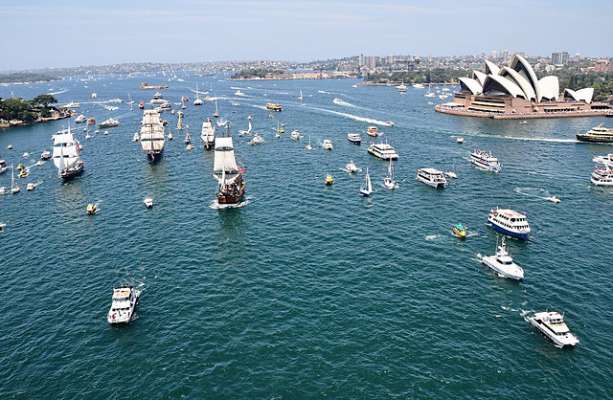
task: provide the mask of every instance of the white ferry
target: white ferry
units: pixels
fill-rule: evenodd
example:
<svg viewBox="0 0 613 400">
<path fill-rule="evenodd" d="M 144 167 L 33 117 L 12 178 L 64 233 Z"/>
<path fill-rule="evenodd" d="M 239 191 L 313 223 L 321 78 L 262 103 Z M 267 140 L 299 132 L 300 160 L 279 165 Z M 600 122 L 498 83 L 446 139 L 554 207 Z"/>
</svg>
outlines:
<svg viewBox="0 0 613 400">
<path fill-rule="evenodd" d="M 140 297 L 141 292 L 137 289 L 131 286 L 126 286 L 113 289 L 112 304 L 107 316 L 107 320 L 109 324 L 122 324 L 129 323 L 132 319 L 135 309 Z"/>
<path fill-rule="evenodd" d="M 416 179 L 421 182 L 436 189 L 441 188 L 441 189 L 446 187 L 448 183 L 445 177 L 443 172 L 432 168 L 422 168 L 417 170 Z"/>
<path fill-rule="evenodd" d="M 390 144 L 386 143 L 376 143 L 372 144 L 368 147 L 368 152 L 374 156 L 381 159 L 386 160 L 398 160 L 398 154 L 394 148 Z"/>
<path fill-rule="evenodd" d="M 603 166 L 608 166 L 609 168 L 613 168 L 613 152 L 609 154 L 600 156 L 595 156 L 592 161 L 595 163 L 605 165 Z"/>
<path fill-rule="evenodd" d="M 524 270 L 514 262 L 512 257 L 508 254 L 504 235 L 500 245 L 497 244 L 496 254 L 492 256 L 487 256 L 481 257 L 481 262 L 488 267 L 497 273 L 499 277 L 517 280 L 523 280 L 524 276 Z"/>
<path fill-rule="evenodd" d="M 501 209 L 497 208 L 491 210 L 488 217 L 488 222 L 490 223 L 494 230 L 504 235 L 516 238 L 523 240 L 527 240 L 531 230 L 530 229 L 528 221 L 525 215 L 510 209 Z"/>
<path fill-rule="evenodd" d="M 498 159 L 489 152 L 477 149 L 471 153 L 470 158 L 471 163 L 483 170 L 489 171 L 497 173 L 501 171 L 501 165 Z"/>
<path fill-rule="evenodd" d="M 538 312 L 527 317 L 528 322 L 536 328 L 549 339 L 550 339 L 557 348 L 570 347 L 576 346 L 579 342 L 578 338 L 573 334 L 570 331 L 564 320 L 563 316 L 558 312 Z"/>
<path fill-rule="evenodd" d="M 590 179 L 592 184 L 596 186 L 607 186 L 605 187 L 613 186 L 613 169 L 607 168 L 598 168 L 593 171 Z"/>
</svg>

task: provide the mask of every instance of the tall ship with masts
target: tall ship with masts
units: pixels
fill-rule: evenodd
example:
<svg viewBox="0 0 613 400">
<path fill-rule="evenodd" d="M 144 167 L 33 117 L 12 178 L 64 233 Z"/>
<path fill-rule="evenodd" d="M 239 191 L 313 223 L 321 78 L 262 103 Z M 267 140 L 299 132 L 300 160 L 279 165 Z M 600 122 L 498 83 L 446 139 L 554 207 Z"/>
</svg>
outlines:
<svg viewBox="0 0 613 400">
<path fill-rule="evenodd" d="M 208 150 L 212 149 L 215 144 L 215 128 L 210 119 L 211 118 L 207 118 L 207 120 L 203 122 L 201 132 L 201 139 L 203 142 L 205 149 Z"/>
<path fill-rule="evenodd" d="M 53 155 L 52 157 L 54 164 L 58 170 L 58 176 L 65 180 L 68 180 L 81 174 L 84 168 L 84 163 L 80 158 L 80 145 L 78 141 L 74 136 L 69 125 L 67 130 L 63 130 L 52 136 L 53 144 Z"/>
<path fill-rule="evenodd" d="M 242 174 L 242 168 L 236 163 L 232 138 L 230 134 L 230 124 L 226 123 L 226 136 L 215 138 L 214 169 L 214 176 L 218 183 L 217 204 L 220 208 L 239 207 L 244 200 L 245 196 L 245 185 Z"/>
<path fill-rule="evenodd" d="M 140 142 L 143 150 L 146 154 L 149 161 L 155 161 L 162 157 L 165 143 L 164 128 L 160 118 L 160 113 L 155 110 L 145 110 L 142 121 L 140 131 Z"/>
</svg>

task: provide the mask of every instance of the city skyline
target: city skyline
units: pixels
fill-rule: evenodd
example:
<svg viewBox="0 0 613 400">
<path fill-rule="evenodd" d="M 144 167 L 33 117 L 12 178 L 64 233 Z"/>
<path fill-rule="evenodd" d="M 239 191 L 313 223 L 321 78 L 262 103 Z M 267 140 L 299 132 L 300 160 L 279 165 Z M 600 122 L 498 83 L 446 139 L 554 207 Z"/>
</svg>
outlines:
<svg viewBox="0 0 613 400">
<path fill-rule="evenodd" d="M 386 0 L 382 2 L 364 1 L 358 4 L 344 0 L 283 2 L 276 0 L 203 1 L 183 0 L 173 3 L 137 0 L 129 3 L 113 2 L 106 7 L 72 0 L 61 0 L 50 4 L 35 0 L 26 5 L 14 0 L 8 0 L 0 9 L 0 34 L 5 38 L 14 37 L 18 32 L 18 39 L 3 40 L 2 47 L 8 55 L 19 53 L 20 57 L 2 57 L 0 71 L 140 62 L 178 63 L 233 60 L 240 61 L 266 59 L 302 62 L 362 54 L 371 55 L 413 54 L 424 56 L 445 56 L 491 53 L 492 49 L 508 49 L 512 52 L 548 56 L 555 52 L 579 53 L 592 57 L 609 56 L 610 49 L 605 40 L 584 40 L 590 37 L 611 37 L 613 28 L 607 21 L 613 10 L 613 4 L 601 0 L 593 1 L 591 7 L 567 1 L 514 2 L 512 6 L 502 7 L 490 1 L 476 0 L 459 4 L 442 0 L 433 2 Z M 582 35 L 547 35 L 547 42 L 538 38 L 549 31 L 568 32 L 571 26 Z M 518 30 L 518 26 L 532 28 Z M 24 52 L 24 46 L 33 50 Z"/>
</svg>

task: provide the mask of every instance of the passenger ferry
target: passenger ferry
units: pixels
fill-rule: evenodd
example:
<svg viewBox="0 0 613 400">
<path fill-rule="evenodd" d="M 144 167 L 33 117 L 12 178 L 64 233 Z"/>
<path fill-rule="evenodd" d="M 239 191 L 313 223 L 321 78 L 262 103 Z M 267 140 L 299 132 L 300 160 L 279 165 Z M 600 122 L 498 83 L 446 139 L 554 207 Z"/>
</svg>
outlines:
<svg viewBox="0 0 613 400">
<path fill-rule="evenodd" d="M 277 103 L 267 103 L 266 105 L 266 109 L 270 111 L 279 112 L 283 111 L 282 110 L 282 105 Z"/>
<path fill-rule="evenodd" d="M 591 179 L 591 183 L 596 186 L 613 186 L 613 169 L 609 168 L 597 168 L 592 172 Z"/>
<path fill-rule="evenodd" d="M 367 134 L 372 137 L 377 137 L 379 136 L 379 132 L 377 127 L 375 126 L 369 126 L 367 129 Z"/>
<path fill-rule="evenodd" d="M 471 163 L 483 170 L 489 171 L 497 173 L 501 171 L 501 165 L 498 159 L 489 152 L 477 149 L 471 153 L 470 158 Z"/>
<path fill-rule="evenodd" d="M 110 324 L 122 324 L 129 323 L 132 319 L 135 309 L 140 297 L 141 292 L 137 289 L 131 286 L 126 286 L 113 289 L 112 304 L 107 316 L 107 322 Z"/>
<path fill-rule="evenodd" d="M 551 312 L 538 312 L 531 315 L 527 316 L 527 320 L 531 325 L 535 327 L 544 335 L 553 342 L 554 346 L 558 348 L 569 347 L 575 347 L 579 342 L 578 338 L 573 334 L 570 331 L 564 320 L 564 317 L 558 312 L 553 311 Z"/>
<path fill-rule="evenodd" d="M 497 208 L 491 210 L 488 217 L 488 222 L 492 224 L 493 229 L 502 234 L 523 240 L 527 240 L 531 230 L 527 219 L 525 215 L 510 209 L 501 209 Z"/>
<path fill-rule="evenodd" d="M 368 147 L 368 152 L 374 156 L 381 159 L 386 160 L 398 160 L 398 155 L 396 151 L 390 144 L 386 143 L 376 143 L 372 144 Z"/>
<path fill-rule="evenodd" d="M 576 136 L 577 140 L 585 142 L 613 143 L 613 128 L 607 128 L 601 125 L 593 128 L 587 132 L 583 134 L 577 134 Z"/>
<path fill-rule="evenodd" d="M 437 189 L 446 187 L 448 183 L 442 171 L 437 170 L 433 168 L 422 168 L 417 170 L 416 180 L 417 180 L 427 185 Z"/>
<path fill-rule="evenodd" d="M 361 135 L 358 133 L 348 133 L 347 136 L 347 140 L 352 143 L 358 145 L 362 144 L 361 143 Z"/>
<path fill-rule="evenodd" d="M 610 168 L 613 168 L 613 153 L 611 153 L 606 155 L 600 156 L 595 156 L 592 161 L 595 163 L 604 165 Z"/>
</svg>

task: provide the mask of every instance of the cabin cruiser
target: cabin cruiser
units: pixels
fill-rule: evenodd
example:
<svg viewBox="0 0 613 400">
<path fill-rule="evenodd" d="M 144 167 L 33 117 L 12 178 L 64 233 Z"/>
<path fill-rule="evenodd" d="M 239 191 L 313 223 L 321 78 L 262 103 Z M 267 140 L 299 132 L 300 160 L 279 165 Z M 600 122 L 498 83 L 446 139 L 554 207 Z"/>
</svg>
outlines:
<svg viewBox="0 0 613 400">
<path fill-rule="evenodd" d="M 52 153 L 50 151 L 46 150 L 45 150 L 41 153 L 40 158 L 42 160 L 48 160 L 52 158 Z"/>
<path fill-rule="evenodd" d="M 412 85 L 414 88 L 419 89 L 423 89 L 426 87 L 422 84 L 420 83 L 416 83 Z"/>
<path fill-rule="evenodd" d="M 533 326 L 537 328 L 540 332 L 553 342 L 554 346 L 558 348 L 569 347 L 575 347 L 579 342 L 578 338 L 573 334 L 570 331 L 564 320 L 564 317 L 559 312 L 551 311 L 533 313 L 525 318 Z"/>
<path fill-rule="evenodd" d="M 256 133 L 250 141 L 249 143 L 252 145 L 263 144 L 264 142 L 264 138 L 258 133 Z"/>
<path fill-rule="evenodd" d="M 107 128 L 116 127 L 120 124 L 118 119 L 113 118 L 109 118 L 103 121 L 99 124 L 98 125 L 99 128 Z"/>
<path fill-rule="evenodd" d="M 5 173 L 8 168 L 8 166 L 5 160 L 0 160 L 0 174 Z"/>
<path fill-rule="evenodd" d="M 607 128 L 601 125 L 593 128 L 587 132 L 583 134 L 577 134 L 576 136 L 577 140 L 585 142 L 613 143 L 613 128 Z"/>
<path fill-rule="evenodd" d="M 597 168 L 592 172 L 591 177 L 591 183 L 596 186 L 613 186 L 613 169 L 609 168 Z"/>
<path fill-rule="evenodd" d="M 462 137 L 457 137 L 456 139 L 456 143 L 461 144 L 465 143 L 464 142 L 464 138 Z"/>
<path fill-rule="evenodd" d="M 80 103 L 78 102 L 73 102 L 75 101 L 67 103 L 62 107 L 67 108 L 78 108 L 80 107 Z"/>
<path fill-rule="evenodd" d="M 351 160 L 350 162 L 345 165 L 345 171 L 351 174 L 353 173 L 357 173 L 359 170 L 359 169 L 355 163 Z"/>
<path fill-rule="evenodd" d="M 448 184 L 443 172 L 433 168 L 421 168 L 417 170 L 416 179 L 421 182 L 436 189 L 441 188 L 445 188 Z"/>
<path fill-rule="evenodd" d="M 75 123 L 79 124 L 83 123 L 87 121 L 87 117 L 85 115 L 81 114 L 75 118 Z"/>
<path fill-rule="evenodd" d="M 322 143 L 322 148 L 325 150 L 333 150 L 333 145 L 331 140 L 329 139 L 324 139 Z"/>
<path fill-rule="evenodd" d="M 497 273 L 499 277 L 517 280 L 523 280 L 524 276 L 524 271 L 520 266 L 514 263 L 512 258 L 508 253 L 504 235 L 499 246 L 497 242 L 496 254 L 492 256 L 485 256 L 481 257 L 481 262 L 488 267 Z"/>
<path fill-rule="evenodd" d="M 403 81 L 400 85 L 396 86 L 396 89 L 401 93 L 406 93 L 407 91 L 407 86 L 406 86 Z"/>
<path fill-rule="evenodd" d="M 523 240 L 527 240 L 531 231 L 526 215 L 510 209 L 501 209 L 498 208 L 490 210 L 488 217 L 488 222 L 490 223 L 494 230 L 504 235 Z"/>
<path fill-rule="evenodd" d="M 376 143 L 372 144 L 368 147 L 368 153 L 380 159 L 387 160 L 398 160 L 398 155 L 395 149 L 388 143 Z"/>
<path fill-rule="evenodd" d="M 379 136 L 379 132 L 377 127 L 375 126 L 369 126 L 367 129 L 367 134 L 372 137 L 377 137 Z"/>
<path fill-rule="evenodd" d="M 361 135 L 358 133 L 348 133 L 347 136 L 347 140 L 352 143 L 358 145 L 362 144 L 361 143 Z"/>
<path fill-rule="evenodd" d="M 143 201 L 143 202 L 147 209 L 148 208 L 152 208 L 153 206 L 153 198 L 151 196 L 147 196 Z"/>
<path fill-rule="evenodd" d="M 480 169 L 497 173 L 501 171 L 501 165 L 498 159 L 489 152 L 477 149 L 471 153 L 470 158 L 471 163 Z"/>
<path fill-rule="evenodd" d="M 293 140 L 298 141 L 302 137 L 301 133 L 297 130 L 293 130 L 290 134 L 290 138 Z"/>
<path fill-rule="evenodd" d="M 608 168 L 613 168 L 613 153 L 601 156 L 595 156 L 592 161 L 595 163 L 604 165 L 610 167 Z"/>
<path fill-rule="evenodd" d="M 112 304 L 107 316 L 107 320 L 109 324 L 128 324 L 132 319 L 141 294 L 140 290 L 137 289 L 132 286 L 124 286 L 124 287 L 113 288 Z"/>
</svg>

